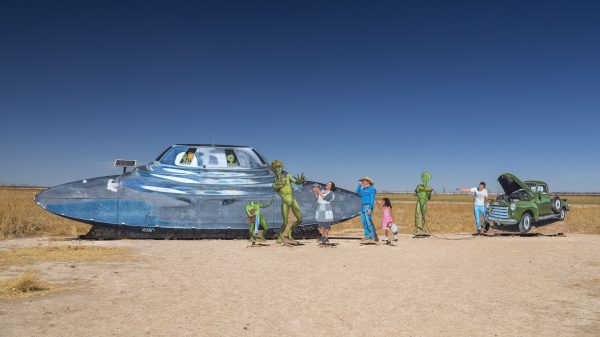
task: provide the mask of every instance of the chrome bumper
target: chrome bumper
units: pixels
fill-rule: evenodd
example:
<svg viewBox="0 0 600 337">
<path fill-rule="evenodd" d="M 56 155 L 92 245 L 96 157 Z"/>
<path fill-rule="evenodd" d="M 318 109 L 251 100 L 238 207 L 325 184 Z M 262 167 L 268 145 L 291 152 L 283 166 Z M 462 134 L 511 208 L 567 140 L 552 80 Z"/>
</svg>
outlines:
<svg viewBox="0 0 600 337">
<path fill-rule="evenodd" d="M 513 219 L 500 218 L 488 216 L 486 219 L 487 222 L 496 223 L 504 225 L 513 225 L 518 223 L 518 221 Z"/>
</svg>

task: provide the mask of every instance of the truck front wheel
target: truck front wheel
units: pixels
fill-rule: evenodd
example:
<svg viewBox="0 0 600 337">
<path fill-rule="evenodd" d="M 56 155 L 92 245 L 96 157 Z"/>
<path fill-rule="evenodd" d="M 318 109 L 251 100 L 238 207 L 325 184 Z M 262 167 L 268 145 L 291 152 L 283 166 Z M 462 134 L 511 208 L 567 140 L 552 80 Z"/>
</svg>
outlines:
<svg viewBox="0 0 600 337">
<path fill-rule="evenodd" d="M 559 220 L 562 221 L 564 220 L 566 216 L 566 212 L 565 208 L 562 208 L 560 211 L 559 216 Z"/>
<path fill-rule="evenodd" d="M 519 224 L 519 229 L 521 233 L 528 233 L 531 228 L 533 221 L 533 219 L 530 213 L 524 213 Z"/>
</svg>

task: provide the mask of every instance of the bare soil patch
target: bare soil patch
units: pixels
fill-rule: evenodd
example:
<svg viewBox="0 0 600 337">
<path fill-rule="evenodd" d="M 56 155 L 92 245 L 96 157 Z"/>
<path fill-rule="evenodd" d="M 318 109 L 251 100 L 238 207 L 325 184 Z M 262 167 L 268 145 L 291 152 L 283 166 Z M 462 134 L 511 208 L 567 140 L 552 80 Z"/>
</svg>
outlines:
<svg viewBox="0 0 600 337">
<path fill-rule="evenodd" d="M 479 237 L 468 240 L 413 239 L 404 234 L 394 246 L 376 245 L 363 247 L 355 240 L 333 240 L 338 246 L 324 249 L 313 240 L 305 240 L 303 246 L 283 247 L 271 242 L 266 247 L 248 248 L 248 242 L 232 240 L 194 240 L 186 241 L 134 240 L 82 242 L 82 246 L 127 249 L 134 258 L 118 260 L 36 260 L 33 264 L 48 283 L 67 284 L 68 290 L 32 298 L 0 301 L 0 324 L 3 336 L 360 336 L 597 336 L 600 332 L 600 235 L 568 235 L 564 237 Z M 0 240 L 0 251 L 48 244 L 43 239 Z M 0 271 L 0 281 L 20 275 L 30 265 L 15 264 Z"/>
</svg>

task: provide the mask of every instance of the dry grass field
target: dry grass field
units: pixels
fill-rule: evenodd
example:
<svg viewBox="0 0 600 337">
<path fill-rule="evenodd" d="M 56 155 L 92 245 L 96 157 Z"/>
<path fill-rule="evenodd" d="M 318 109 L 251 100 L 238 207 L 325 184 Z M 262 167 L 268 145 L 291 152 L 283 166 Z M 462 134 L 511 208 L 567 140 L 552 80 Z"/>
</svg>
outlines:
<svg viewBox="0 0 600 337">
<path fill-rule="evenodd" d="M 475 228 L 472 203 L 472 197 L 468 195 L 439 195 L 434 195 L 428 205 L 428 226 L 432 232 L 449 233 L 473 232 Z M 568 214 L 565 222 L 570 232 L 586 234 L 600 234 L 600 196 L 567 196 L 571 210 Z M 411 233 L 414 225 L 414 217 L 416 197 L 408 194 L 380 194 L 378 200 L 387 196 L 392 202 L 394 218 L 399 227 L 400 233 Z M 334 226 L 332 231 L 336 234 L 359 232 L 362 228 L 359 217 Z M 380 228 L 381 214 L 381 209 L 375 208 L 373 219 L 376 226 Z"/>
<path fill-rule="evenodd" d="M 38 189 L 22 189 L 0 188 L 0 239 L 11 237 L 18 237 L 38 235 L 57 235 L 73 236 L 85 233 L 89 229 L 88 225 L 68 220 L 45 211 L 36 205 L 34 201 L 34 196 L 42 190 Z"/>
<path fill-rule="evenodd" d="M 73 236 L 86 233 L 90 229 L 88 225 L 68 220 L 45 211 L 35 205 L 34 198 L 39 189 L 22 189 L 0 188 L 0 239 L 12 237 L 21 237 L 41 235 L 62 236 Z M 470 195 L 434 195 L 429 205 L 429 227 L 432 232 L 449 233 L 470 232 L 474 230 L 471 200 Z M 566 225 L 571 233 L 600 234 L 600 196 L 569 196 L 568 199 L 572 209 L 567 216 Z M 414 208 L 416 200 L 414 196 L 406 194 L 381 194 L 378 198 L 387 197 L 391 199 L 394 215 L 401 233 L 410 233 L 414 222 Z M 359 217 L 334 226 L 331 234 L 336 235 L 359 233 L 362 228 Z M 376 209 L 374 215 L 374 222 L 378 227 L 381 217 L 380 209 Z"/>
</svg>

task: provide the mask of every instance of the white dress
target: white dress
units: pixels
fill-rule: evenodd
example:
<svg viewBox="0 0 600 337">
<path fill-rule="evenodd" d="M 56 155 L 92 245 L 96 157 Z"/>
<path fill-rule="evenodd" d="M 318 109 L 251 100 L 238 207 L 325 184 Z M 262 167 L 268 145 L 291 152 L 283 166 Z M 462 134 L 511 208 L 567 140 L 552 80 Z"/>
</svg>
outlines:
<svg viewBox="0 0 600 337">
<path fill-rule="evenodd" d="M 324 222 L 333 222 L 334 220 L 332 208 L 331 203 L 335 198 L 335 193 L 331 192 L 324 192 L 323 196 L 319 196 L 317 200 L 317 208 L 315 216 L 317 222 L 323 223 Z"/>
</svg>

